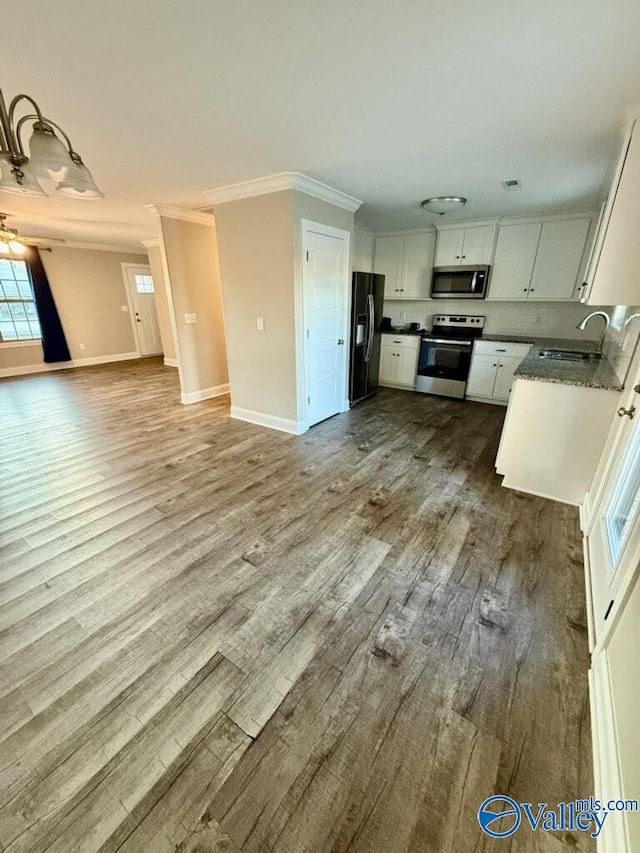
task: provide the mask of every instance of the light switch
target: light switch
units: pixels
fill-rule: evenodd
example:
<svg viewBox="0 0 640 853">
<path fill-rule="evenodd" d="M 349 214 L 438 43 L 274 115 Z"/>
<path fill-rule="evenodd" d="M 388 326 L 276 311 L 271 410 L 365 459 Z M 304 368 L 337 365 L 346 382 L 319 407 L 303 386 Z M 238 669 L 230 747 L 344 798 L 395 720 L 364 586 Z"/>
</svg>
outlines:
<svg viewBox="0 0 640 853">
<path fill-rule="evenodd" d="M 195 324 L 196 322 L 196 314 L 194 313 L 185 313 L 184 316 L 184 320 L 185 324 Z"/>
<path fill-rule="evenodd" d="M 257 330 L 260 331 L 264 331 L 264 318 L 260 317 L 259 316 L 256 320 Z"/>
<path fill-rule="evenodd" d="M 121 311 L 125 313 L 128 313 L 129 310 L 127 305 L 121 305 Z"/>
</svg>

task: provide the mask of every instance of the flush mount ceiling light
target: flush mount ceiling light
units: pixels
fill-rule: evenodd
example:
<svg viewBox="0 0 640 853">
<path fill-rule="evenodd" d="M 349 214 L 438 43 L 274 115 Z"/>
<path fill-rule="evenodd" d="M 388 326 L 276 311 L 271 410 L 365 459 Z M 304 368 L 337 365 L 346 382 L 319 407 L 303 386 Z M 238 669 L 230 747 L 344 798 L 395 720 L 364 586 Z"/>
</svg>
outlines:
<svg viewBox="0 0 640 853">
<path fill-rule="evenodd" d="M 462 207 L 467 203 L 467 198 L 456 196 L 442 196 L 440 197 L 431 197 L 426 199 L 421 202 L 421 207 L 429 212 L 442 215 Z"/>
<path fill-rule="evenodd" d="M 8 109 L 0 90 L 0 191 L 34 197 L 47 197 L 37 178 L 46 178 L 55 181 L 57 192 L 69 197 L 91 200 L 104 198 L 78 153 L 74 151 L 71 141 L 59 125 L 43 115 L 37 103 L 28 95 L 20 94 L 12 99 Z M 22 132 L 26 122 L 33 122 L 28 156 L 22 141 Z M 17 119 L 15 110 L 24 102 L 28 103 L 33 112 L 29 112 Z"/>
</svg>

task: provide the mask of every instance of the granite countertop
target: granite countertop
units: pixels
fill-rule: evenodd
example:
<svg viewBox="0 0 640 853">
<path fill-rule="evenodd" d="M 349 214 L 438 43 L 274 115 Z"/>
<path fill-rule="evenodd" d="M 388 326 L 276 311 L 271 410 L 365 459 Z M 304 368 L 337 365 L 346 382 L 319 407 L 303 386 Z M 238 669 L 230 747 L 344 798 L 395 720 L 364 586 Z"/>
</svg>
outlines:
<svg viewBox="0 0 640 853">
<path fill-rule="evenodd" d="M 483 334 L 481 339 L 486 340 L 533 344 L 531 348 L 514 373 L 514 377 L 538 381 L 607 390 L 620 391 L 623 386 L 605 357 L 599 359 L 581 362 L 563 361 L 539 358 L 538 353 L 543 349 L 562 349 L 593 353 L 596 349 L 596 342 L 582 339 L 561 339 L 516 335 L 499 335 Z"/>
<path fill-rule="evenodd" d="M 398 335 L 421 336 L 428 330 L 422 328 L 418 330 L 412 331 L 407 328 L 400 328 L 402 329 L 397 329 L 381 330 L 381 334 Z"/>
</svg>

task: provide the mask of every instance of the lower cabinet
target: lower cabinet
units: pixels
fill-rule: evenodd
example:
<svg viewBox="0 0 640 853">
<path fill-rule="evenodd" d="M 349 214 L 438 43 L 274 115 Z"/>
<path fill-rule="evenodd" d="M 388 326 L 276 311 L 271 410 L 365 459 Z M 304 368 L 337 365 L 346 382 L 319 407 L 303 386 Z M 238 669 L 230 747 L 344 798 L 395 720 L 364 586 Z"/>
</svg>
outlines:
<svg viewBox="0 0 640 853">
<path fill-rule="evenodd" d="M 590 486 L 609 430 L 614 417 L 619 391 L 599 389 L 518 378 L 513 383 L 496 462 L 496 471 L 504 477 L 503 486 L 547 498 L 576 505 L 581 505 Z"/>
<path fill-rule="evenodd" d="M 513 381 L 513 374 L 530 348 L 530 344 L 502 343 L 487 341 L 475 341 L 474 348 L 465 396 L 503 405 L 508 402 Z"/>
<path fill-rule="evenodd" d="M 409 389 L 414 389 L 417 368 L 417 364 L 420 342 L 420 336 L 403 336 L 382 334 L 380 363 L 379 385 Z"/>
</svg>

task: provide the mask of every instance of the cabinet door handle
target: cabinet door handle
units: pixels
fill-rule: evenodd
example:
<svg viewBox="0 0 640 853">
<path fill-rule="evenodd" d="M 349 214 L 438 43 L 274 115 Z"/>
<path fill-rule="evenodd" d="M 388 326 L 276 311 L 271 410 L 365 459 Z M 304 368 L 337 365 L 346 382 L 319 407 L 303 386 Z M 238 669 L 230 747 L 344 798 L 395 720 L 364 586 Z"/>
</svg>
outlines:
<svg viewBox="0 0 640 853">
<path fill-rule="evenodd" d="M 496 352 L 500 352 L 503 353 L 507 351 L 506 349 L 496 348 Z"/>
<path fill-rule="evenodd" d="M 528 288 L 527 289 L 526 287 L 522 289 L 524 290 L 522 291 L 527 292 Z"/>
<path fill-rule="evenodd" d="M 499 365 L 496 363 L 495 363 L 491 366 L 496 367 Z"/>
<path fill-rule="evenodd" d="M 620 407 L 617 411 L 617 415 L 620 417 L 627 416 L 631 419 L 633 419 L 636 409 L 636 408 L 633 404 L 629 409 L 623 408 L 625 407 Z"/>
<path fill-rule="evenodd" d="M 462 255 L 462 259 L 465 259 L 466 257 L 466 255 Z"/>
</svg>

